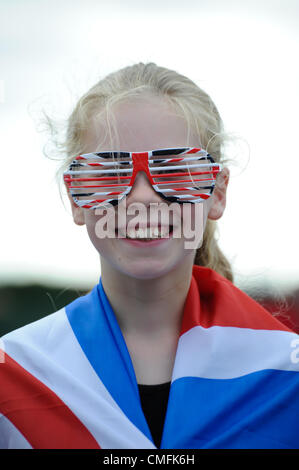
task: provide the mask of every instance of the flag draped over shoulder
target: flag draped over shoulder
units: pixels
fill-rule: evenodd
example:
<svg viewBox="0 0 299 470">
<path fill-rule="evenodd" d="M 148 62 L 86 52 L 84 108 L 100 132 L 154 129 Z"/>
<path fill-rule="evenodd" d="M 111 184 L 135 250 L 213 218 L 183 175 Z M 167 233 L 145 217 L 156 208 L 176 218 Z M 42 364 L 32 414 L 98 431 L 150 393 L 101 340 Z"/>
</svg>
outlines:
<svg viewBox="0 0 299 470">
<path fill-rule="evenodd" d="M 228 280 L 209 268 L 194 266 L 191 282 L 184 309 L 181 330 L 175 359 L 161 444 L 163 449 L 236 448 L 299 448 L 299 336 L 290 330 Z M 77 299 L 61 310 L 6 335 L 2 339 L 3 351 L 0 366 L 0 448 L 69 449 L 103 448 L 108 449 L 155 449 L 151 433 L 143 413 L 133 365 L 123 336 L 100 279 L 91 292 Z"/>
</svg>

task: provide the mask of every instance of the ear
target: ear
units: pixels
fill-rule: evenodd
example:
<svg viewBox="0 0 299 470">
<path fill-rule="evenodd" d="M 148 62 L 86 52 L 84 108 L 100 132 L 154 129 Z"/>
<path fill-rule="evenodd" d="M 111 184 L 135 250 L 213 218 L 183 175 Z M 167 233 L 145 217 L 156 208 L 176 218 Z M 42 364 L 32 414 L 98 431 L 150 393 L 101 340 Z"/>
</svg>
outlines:
<svg viewBox="0 0 299 470">
<path fill-rule="evenodd" d="M 64 183 L 66 187 L 68 197 L 70 201 L 73 218 L 75 224 L 80 225 L 85 225 L 85 222 L 84 211 L 82 208 L 75 204 L 72 197 L 69 192 L 69 190 L 66 184 L 67 183 Z"/>
<path fill-rule="evenodd" d="M 211 205 L 208 214 L 208 218 L 214 220 L 221 218 L 225 209 L 226 205 L 226 196 L 227 188 L 229 180 L 229 168 L 224 168 L 218 175 L 216 184 L 214 189 L 213 194 L 210 199 L 211 201 Z"/>
</svg>

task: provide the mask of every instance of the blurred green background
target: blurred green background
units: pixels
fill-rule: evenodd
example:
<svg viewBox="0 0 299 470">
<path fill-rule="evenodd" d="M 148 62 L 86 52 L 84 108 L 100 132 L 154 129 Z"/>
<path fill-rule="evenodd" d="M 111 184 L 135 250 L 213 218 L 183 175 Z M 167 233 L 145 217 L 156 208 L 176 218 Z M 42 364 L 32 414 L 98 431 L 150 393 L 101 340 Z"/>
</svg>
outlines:
<svg viewBox="0 0 299 470">
<path fill-rule="evenodd" d="M 22 286 L 5 286 L 0 287 L 0 337 L 7 333 L 39 319 L 60 309 L 82 295 L 86 294 L 89 291 L 83 291 L 77 290 L 48 287 L 44 285 L 33 284 Z"/>
</svg>

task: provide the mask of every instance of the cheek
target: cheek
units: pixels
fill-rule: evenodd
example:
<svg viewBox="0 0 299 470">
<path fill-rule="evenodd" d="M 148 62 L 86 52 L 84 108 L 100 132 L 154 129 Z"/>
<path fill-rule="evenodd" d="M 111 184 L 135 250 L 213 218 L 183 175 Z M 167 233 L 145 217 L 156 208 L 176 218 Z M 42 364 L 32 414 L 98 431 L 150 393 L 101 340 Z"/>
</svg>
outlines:
<svg viewBox="0 0 299 470">
<path fill-rule="evenodd" d="M 208 208 L 205 202 L 201 203 L 184 205 L 183 209 L 182 224 L 182 236 L 184 240 L 184 245 L 185 249 L 190 250 L 194 250 L 198 249 L 202 245 L 203 237 L 207 219 Z"/>
<path fill-rule="evenodd" d="M 106 220 L 104 215 L 100 216 L 96 216 L 94 212 L 86 211 L 85 216 L 85 223 L 88 234 L 91 241 L 99 253 L 103 250 L 105 251 L 106 247 L 109 242 L 109 238 L 107 238 L 107 234 L 105 228 L 107 225 Z"/>
<path fill-rule="evenodd" d="M 102 210 L 97 213 L 97 209 L 96 211 L 86 211 L 85 216 L 85 222 L 89 236 L 91 240 L 94 245 L 98 245 L 100 243 L 106 242 L 110 240 L 115 238 L 115 227 L 116 227 L 114 210 Z"/>
<path fill-rule="evenodd" d="M 192 204 L 187 204 L 183 205 L 182 216 L 182 223 L 184 232 L 183 235 L 185 234 L 187 235 L 190 231 L 192 232 L 197 231 L 204 230 L 205 224 L 207 217 L 207 208 L 204 201 L 204 203 Z"/>
<path fill-rule="evenodd" d="M 89 238 L 99 255 L 107 260 L 116 259 L 120 263 L 118 250 L 116 245 L 117 241 L 115 238 L 107 238 L 107 236 L 103 236 L 103 233 L 99 230 L 99 226 L 96 222 L 94 223 L 89 222 L 86 226 Z"/>
</svg>

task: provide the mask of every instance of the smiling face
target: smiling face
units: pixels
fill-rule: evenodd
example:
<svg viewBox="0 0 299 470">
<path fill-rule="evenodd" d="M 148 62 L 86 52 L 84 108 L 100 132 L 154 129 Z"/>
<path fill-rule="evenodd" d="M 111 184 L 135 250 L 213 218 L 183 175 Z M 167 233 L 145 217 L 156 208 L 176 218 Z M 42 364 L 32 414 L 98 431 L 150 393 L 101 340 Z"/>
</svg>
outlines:
<svg viewBox="0 0 299 470">
<path fill-rule="evenodd" d="M 195 248 L 186 250 L 184 237 L 186 218 L 183 214 L 182 205 L 175 204 L 175 210 L 171 212 L 171 218 L 169 222 L 176 227 L 181 226 L 183 236 L 179 238 L 171 236 L 163 240 L 157 240 L 153 242 L 133 242 L 123 238 L 101 238 L 98 230 L 99 224 L 103 215 L 97 215 L 97 211 L 79 208 L 70 198 L 74 220 L 78 225 L 86 224 L 87 229 L 90 239 L 101 257 L 101 261 L 105 266 L 105 271 L 111 269 L 139 279 L 151 279 L 161 276 L 185 263 L 192 264 L 195 254 Z M 98 138 L 103 142 L 103 123 L 89 133 L 86 152 L 119 150 L 131 152 L 140 152 L 148 150 L 189 146 L 194 147 L 200 146 L 199 137 L 191 133 L 188 138 L 187 124 L 184 119 L 176 114 L 167 102 L 155 96 L 149 99 L 144 97 L 137 100 L 119 104 L 113 108 L 118 138 L 118 149 L 115 143 L 107 140 L 98 150 Z M 155 204 L 156 212 L 160 208 L 165 215 L 168 203 L 155 192 L 144 172 L 138 172 L 133 187 L 127 198 L 116 207 L 114 212 L 116 222 L 118 213 L 122 209 L 128 215 L 122 227 L 134 219 L 134 206 L 142 205 L 147 219 L 138 221 L 146 225 L 153 222 L 149 218 L 151 204 Z M 199 233 L 203 231 L 209 211 L 213 208 L 214 194 L 209 200 L 199 204 L 191 204 L 191 218 L 194 218 L 195 210 L 199 208 L 197 226 Z"/>
</svg>

